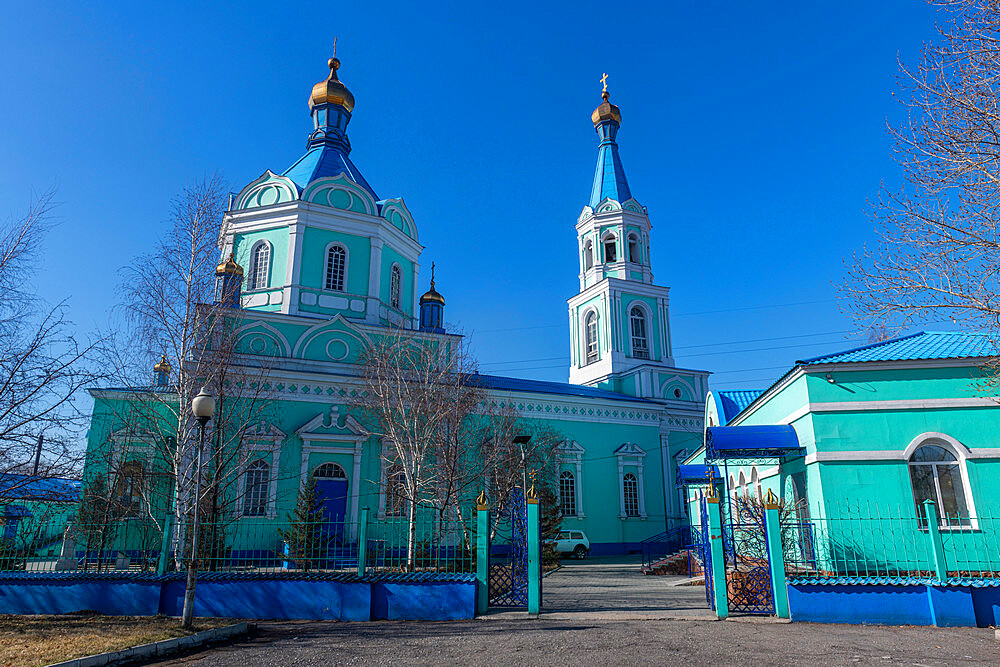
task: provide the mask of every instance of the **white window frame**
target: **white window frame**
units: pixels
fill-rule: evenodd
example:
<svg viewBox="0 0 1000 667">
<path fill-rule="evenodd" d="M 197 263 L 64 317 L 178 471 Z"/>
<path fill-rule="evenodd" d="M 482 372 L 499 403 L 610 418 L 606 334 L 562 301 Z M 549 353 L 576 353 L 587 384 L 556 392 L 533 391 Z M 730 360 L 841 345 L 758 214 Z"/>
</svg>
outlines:
<svg viewBox="0 0 1000 667">
<path fill-rule="evenodd" d="M 632 302 L 629 306 L 630 351 L 633 358 L 644 359 L 651 359 L 651 350 L 649 342 L 650 319 L 648 310 L 639 302 Z M 638 338 L 636 332 L 634 311 L 638 311 L 643 330 L 641 339 L 644 343 L 644 348 L 637 347 L 636 342 Z"/>
<path fill-rule="evenodd" d="M 619 518 L 623 520 L 639 518 L 645 520 L 647 517 L 644 490 L 644 468 L 643 459 L 647 453 L 634 443 L 625 443 L 614 451 L 618 459 L 618 470 L 620 511 Z M 630 516 L 626 514 L 624 481 L 625 475 L 630 473 L 634 474 L 637 480 L 638 502 L 639 516 Z"/>
<path fill-rule="evenodd" d="M 402 271 L 400 264 L 394 262 L 390 269 L 390 282 L 389 295 L 390 307 L 399 309 L 401 302 L 401 293 Z"/>
<path fill-rule="evenodd" d="M 630 232 L 626 238 L 626 250 L 628 254 L 627 261 L 631 263 L 641 264 L 641 244 L 638 235 L 634 232 Z M 635 248 L 636 252 L 632 252 L 633 247 Z"/>
<path fill-rule="evenodd" d="M 933 445 L 941 447 L 955 456 L 963 486 L 963 491 L 969 516 L 969 525 L 961 526 L 950 526 L 940 523 L 943 516 L 940 486 L 936 468 L 934 477 L 937 498 L 935 502 L 939 520 L 939 531 L 958 532 L 979 530 L 978 517 L 975 507 L 973 495 L 967 468 L 967 460 L 970 449 L 956 439 L 943 433 L 929 432 L 916 437 L 910 443 L 904 452 L 904 460 L 907 466 L 906 473 L 909 484 L 911 497 L 915 504 L 916 499 L 913 495 L 912 480 L 910 473 L 910 465 L 935 465 L 931 463 L 924 464 L 911 462 L 912 457 L 919 448 L 926 445 Z M 920 530 L 927 530 L 927 527 L 921 527 Z"/>
<path fill-rule="evenodd" d="M 616 234 L 612 232 L 608 232 L 601 236 L 601 246 L 602 256 L 604 260 L 604 263 L 616 263 L 621 261 L 618 256 L 617 238 L 618 238 Z M 614 252 L 615 256 L 614 259 L 608 260 L 607 248 L 610 243 L 614 248 Z"/>
<path fill-rule="evenodd" d="M 593 247 L 592 239 L 587 239 L 583 245 L 583 266 L 585 272 L 593 268 L 594 264 Z"/>
<path fill-rule="evenodd" d="M 559 489 L 559 504 L 561 513 L 565 517 L 577 517 L 576 501 L 577 493 L 577 486 L 575 474 L 573 471 L 566 469 L 560 470 L 558 483 Z M 568 480 L 566 486 L 570 487 L 571 494 L 564 493 L 564 480 Z M 566 512 L 567 505 L 571 506 L 572 512 Z"/>
<path fill-rule="evenodd" d="M 577 441 L 564 441 L 556 447 L 555 453 L 557 462 L 560 469 L 566 465 L 574 474 L 576 495 L 575 499 L 576 513 L 573 518 L 581 519 L 585 517 L 583 503 L 582 480 L 582 462 L 585 450 Z M 557 486 L 557 495 L 561 495 L 561 489 Z M 561 496 L 559 499 L 561 508 Z"/>
<path fill-rule="evenodd" d="M 273 254 L 273 249 L 269 241 L 263 240 L 259 240 L 252 246 L 250 254 L 250 268 L 248 284 L 248 291 L 254 291 L 268 289 L 270 286 L 270 271 Z M 258 254 L 262 249 L 266 252 L 263 269 L 260 265 Z"/>
<path fill-rule="evenodd" d="M 276 509 L 277 487 L 280 455 L 285 434 L 272 424 L 268 424 L 261 420 L 248 428 L 244 435 L 239 458 L 239 474 L 237 482 L 237 492 L 236 515 L 242 518 L 244 505 L 243 500 L 246 479 L 245 474 L 247 466 L 255 460 L 262 458 L 270 457 L 270 475 L 268 487 L 268 497 L 267 510 L 263 518 L 273 519 L 277 516 Z"/>
<path fill-rule="evenodd" d="M 271 464 L 263 457 L 257 457 L 248 462 L 243 471 L 244 480 L 243 484 L 244 492 L 240 498 L 241 510 L 241 515 L 248 518 L 266 518 L 268 514 L 268 507 L 270 503 L 270 480 L 272 476 Z M 259 480 L 263 490 L 262 496 L 259 500 L 259 504 L 255 502 L 255 508 L 259 506 L 260 512 L 251 514 L 247 512 L 253 490 L 250 486 L 250 475 L 259 470 L 258 464 L 265 467 L 267 473 Z"/>
<path fill-rule="evenodd" d="M 346 292 L 348 275 L 349 257 L 349 251 L 345 243 L 337 241 L 327 244 L 324 256 L 324 272 L 323 289 L 329 291 Z M 340 287 L 331 286 L 331 279 L 334 277 L 331 275 L 330 256 L 334 248 L 340 248 L 343 252 L 343 264 L 340 279 Z"/>
<path fill-rule="evenodd" d="M 589 309 L 584 313 L 583 322 L 583 366 L 598 362 L 600 359 L 600 316 L 596 309 Z M 590 328 L 591 318 L 593 318 L 594 328 L 592 339 Z M 591 354 L 591 343 L 593 343 L 593 357 Z"/>
</svg>

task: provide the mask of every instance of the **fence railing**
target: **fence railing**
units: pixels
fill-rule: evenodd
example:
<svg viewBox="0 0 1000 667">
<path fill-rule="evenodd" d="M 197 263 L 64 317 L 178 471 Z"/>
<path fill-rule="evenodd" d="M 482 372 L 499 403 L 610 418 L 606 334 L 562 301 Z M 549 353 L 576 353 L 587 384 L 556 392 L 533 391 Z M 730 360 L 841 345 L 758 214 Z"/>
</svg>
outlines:
<svg viewBox="0 0 1000 667">
<path fill-rule="evenodd" d="M 227 520 L 198 522 L 198 570 L 204 572 L 260 573 L 301 573 L 348 572 L 363 574 L 415 572 L 475 572 L 475 530 L 458 519 L 441 519 L 436 512 L 419 512 L 412 525 L 405 517 L 369 517 L 365 510 L 358 521 L 292 521 L 261 517 L 237 517 Z M 190 522 L 173 523 L 167 516 L 157 521 L 138 518 L 126 519 L 99 525 L 70 524 L 58 539 L 46 540 L 43 549 L 36 540 L 15 537 L 0 541 L 0 571 L 64 571 L 97 572 L 131 571 L 163 573 L 187 568 L 194 527 Z"/>
<path fill-rule="evenodd" d="M 888 512 L 874 506 L 845 507 L 837 516 L 781 523 L 786 574 L 793 578 L 865 577 L 902 579 L 917 578 L 1000 578 L 1000 519 L 980 513 L 976 515 L 938 515 L 934 503 L 927 502 L 919 513 L 914 508 Z"/>
</svg>

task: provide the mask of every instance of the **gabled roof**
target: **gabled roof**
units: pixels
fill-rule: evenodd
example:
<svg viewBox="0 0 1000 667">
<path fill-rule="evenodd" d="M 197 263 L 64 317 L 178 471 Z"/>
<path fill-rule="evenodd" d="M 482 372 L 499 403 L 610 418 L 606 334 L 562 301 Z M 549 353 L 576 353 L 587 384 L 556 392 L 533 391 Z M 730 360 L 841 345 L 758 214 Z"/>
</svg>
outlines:
<svg viewBox="0 0 1000 667">
<path fill-rule="evenodd" d="M 915 360 L 980 358 L 1000 355 L 997 347 L 986 334 L 952 331 L 954 332 L 922 332 L 826 355 L 798 361 L 797 365 Z"/>
<path fill-rule="evenodd" d="M 726 391 L 716 391 L 712 393 L 717 399 L 717 405 L 723 413 L 720 417 L 721 425 L 725 425 L 740 412 L 752 403 L 756 398 L 762 394 L 764 390 L 730 390 Z"/>
<path fill-rule="evenodd" d="M 347 155 L 333 146 L 325 145 L 320 145 L 311 149 L 281 175 L 290 179 L 301 189 L 305 189 L 308 185 L 319 178 L 330 177 L 343 173 L 355 183 L 362 187 L 377 201 L 379 198 Z"/>
<path fill-rule="evenodd" d="M 67 502 L 75 502 L 79 500 L 82 484 L 81 480 L 62 478 L 33 478 L 29 475 L 15 474 L 0 475 L 0 495 L 9 500 L 27 500 Z"/>
<path fill-rule="evenodd" d="M 649 402 L 643 399 L 611 391 L 580 385 L 564 383 L 524 379 L 489 375 L 476 374 L 471 376 L 472 382 L 486 389 L 554 394 L 577 397 L 636 402 Z"/>
</svg>

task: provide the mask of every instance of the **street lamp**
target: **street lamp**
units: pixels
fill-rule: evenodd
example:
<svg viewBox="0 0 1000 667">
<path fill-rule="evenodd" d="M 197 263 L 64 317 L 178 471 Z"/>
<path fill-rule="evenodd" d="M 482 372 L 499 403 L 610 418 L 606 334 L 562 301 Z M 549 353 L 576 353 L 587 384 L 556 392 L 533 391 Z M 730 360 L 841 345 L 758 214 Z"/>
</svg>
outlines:
<svg viewBox="0 0 1000 667">
<path fill-rule="evenodd" d="M 202 455 L 206 424 L 214 415 L 216 404 L 215 397 L 203 386 L 200 392 L 192 401 L 191 410 L 199 424 L 199 434 L 196 458 L 196 491 L 194 501 L 194 514 L 192 524 L 192 532 L 191 550 L 189 557 L 185 595 L 182 617 L 182 626 L 187 629 L 191 627 L 193 620 L 193 609 L 198 557 L 198 550 Z"/>
</svg>

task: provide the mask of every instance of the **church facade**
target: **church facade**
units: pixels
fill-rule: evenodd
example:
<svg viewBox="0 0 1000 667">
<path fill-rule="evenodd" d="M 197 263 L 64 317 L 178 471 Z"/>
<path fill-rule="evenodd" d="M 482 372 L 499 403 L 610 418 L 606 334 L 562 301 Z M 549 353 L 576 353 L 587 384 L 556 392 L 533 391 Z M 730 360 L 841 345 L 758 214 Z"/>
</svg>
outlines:
<svg viewBox="0 0 1000 667">
<path fill-rule="evenodd" d="M 356 523 L 363 507 L 380 519 L 389 515 L 386 445 L 366 435 L 350 403 L 362 385 L 360 359 L 364 348 L 389 327 L 410 331 L 414 337 L 446 343 L 455 338 L 444 323 L 445 300 L 431 276 L 430 289 L 422 293 L 418 226 L 402 198 L 379 196 L 352 161 L 348 130 L 356 100 L 338 76 L 339 60 L 331 58 L 329 77 L 314 86 L 308 102 L 312 124 L 305 153 L 281 172 L 266 171 L 231 198 L 221 237 L 220 281 L 241 280 L 239 348 L 246 354 L 268 360 L 270 389 L 278 406 L 272 419 L 247 435 L 240 457 L 238 520 L 279 528 L 295 505 L 298 491 L 309 477 L 331 482 L 325 505 L 332 518 Z M 700 446 L 708 373 L 675 367 L 670 339 L 669 290 L 653 283 L 648 212 L 631 194 L 616 144 L 622 116 L 606 91 L 591 118 L 599 139 L 597 167 L 590 196 L 575 224 L 579 254 L 579 292 L 568 301 L 571 360 L 568 384 L 489 375 L 476 376 L 494 403 L 515 407 L 523 419 L 562 434 L 555 464 L 564 529 L 585 530 L 594 554 L 634 551 L 640 541 L 678 523 L 686 511 L 684 493 L 673 484 L 678 463 Z M 88 446 L 92 461 L 118 446 L 140 468 L 145 464 L 140 450 L 121 443 L 120 389 L 97 389 Z M 90 462 L 84 478 L 97 470 Z"/>
</svg>

